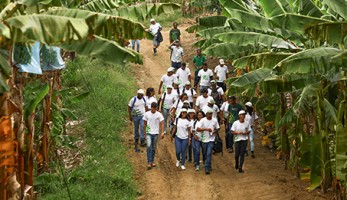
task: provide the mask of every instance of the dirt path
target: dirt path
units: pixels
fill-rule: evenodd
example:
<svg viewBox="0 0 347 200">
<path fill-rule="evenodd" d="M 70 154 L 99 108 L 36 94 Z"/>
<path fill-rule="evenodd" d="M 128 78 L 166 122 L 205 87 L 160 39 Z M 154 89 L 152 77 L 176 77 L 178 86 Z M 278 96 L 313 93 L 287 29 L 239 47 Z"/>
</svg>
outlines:
<svg viewBox="0 0 347 200">
<path fill-rule="evenodd" d="M 266 148 L 261 147 L 260 135 L 256 135 L 256 159 L 246 157 L 244 169 L 245 174 L 239 174 L 234 168 L 234 153 L 229 154 L 225 152 L 223 156 L 219 154 L 213 155 L 212 162 L 212 166 L 213 170 L 210 175 L 205 175 L 203 168 L 200 172 L 196 172 L 193 163 L 187 163 L 185 172 L 175 168 L 175 149 L 168 136 L 158 142 L 158 150 L 155 160 L 157 167 L 150 170 L 146 170 L 146 149 L 142 148 L 140 153 L 135 153 L 133 149 L 133 131 L 132 126 L 129 126 L 129 131 L 124 136 L 128 142 L 129 152 L 129 156 L 134 165 L 135 176 L 140 186 L 140 190 L 142 194 L 138 199 L 155 199 L 159 200 L 170 199 L 199 199 L 203 200 L 242 199 L 289 199 L 293 200 L 300 199 L 330 199 L 330 196 L 321 194 L 317 191 L 309 192 L 304 189 L 309 185 L 297 179 L 291 172 L 283 170 L 283 165 L 281 161 L 276 160 L 275 156 Z M 166 70 L 170 65 L 168 45 L 168 28 L 163 30 L 164 41 L 160 47 L 157 56 L 153 55 L 151 41 L 141 41 L 141 52 L 144 57 L 144 66 L 134 66 L 133 70 L 138 82 L 138 86 L 144 89 L 151 86 L 157 91 L 161 76 L 166 73 Z M 180 28 L 183 34 L 183 47 L 186 53 L 193 55 L 195 52 L 191 46 L 195 39 L 194 35 L 190 35 L 183 30 L 190 25 L 181 25 Z M 221 130 L 223 139 L 225 132 Z"/>
</svg>

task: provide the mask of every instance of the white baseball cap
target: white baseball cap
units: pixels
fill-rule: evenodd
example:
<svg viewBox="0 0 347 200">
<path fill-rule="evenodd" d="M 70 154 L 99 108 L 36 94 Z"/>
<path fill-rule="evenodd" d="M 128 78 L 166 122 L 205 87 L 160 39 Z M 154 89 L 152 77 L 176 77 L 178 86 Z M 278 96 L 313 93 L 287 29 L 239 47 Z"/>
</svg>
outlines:
<svg viewBox="0 0 347 200">
<path fill-rule="evenodd" d="M 219 62 L 221 64 L 225 64 L 224 59 L 220 59 Z"/>
<path fill-rule="evenodd" d="M 208 101 L 208 103 L 213 104 L 215 103 L 214 99 L 212 98 L 211 97 Z"/>
<path fill-rule="evenodd" d="M 211 80 L 210 83 L 213 84 L 211 83 L 215 84 L 217 82 L 215 80 Z"/>
<path fill-rule="evenodd" d="M 182 102 L 185 103 L 189 103 L 187 104 L 191 103 L 187 100 L 186 100 Z"/>
<path fill-rule="evenodd" d="M 166 86 L 167 89 L 172 89 L 174 88 L 170 85 Z"/>
<path fill-rule="evenodd" d="M 167 69 L 167 72 L 174 72 L 174 68 L 170 67 Z"/>
<path fill-rule="evenodd" d="M 151 20 L 150 18 L 150 22 L 154 22 L 156 20 L 152 18 Z"/>
<path fill-rule="evenodd" d="M 188 81 L 184 84 L 187 85 L 191 85 L 190 81 Z"/>
<path fill-rule="evenodd" d="M 193 109 L 188 109 L 188 113 L 195 113 L 195 110 Z"/>
<path fill-rule="evenodd" d="M 207 108 L 206 113 L 206 114 L 209 113 L 213 113 L 213 110 L 211 108 Z"/>
<path fill-rule="evenodd" d="M 252 103 L 250 102 L 246 102 L 245 105 L 249 107 L 252 107 Z"/>
<path fill-rule="evenodd" d="M 178 80 L 176 80 L 175 79 L 174 84 L 179 85 L 182 83 Z"/>
<path fill-rule="evenodd" d="M 143 89 L 139 89 L 137 92 L 137 94 L 144 94 L 144 90 Z"/>
<path fill-rule="evenodd" d="M 247 113 L 243 110 L 239 111 L 238 115 L 246 114 Z"/>
<path fill-rule="evenodd" d="M 187 112 L 187 109 L 183 108 L 180 110 L 180 113 L 185 112 Z"/>
</svg>

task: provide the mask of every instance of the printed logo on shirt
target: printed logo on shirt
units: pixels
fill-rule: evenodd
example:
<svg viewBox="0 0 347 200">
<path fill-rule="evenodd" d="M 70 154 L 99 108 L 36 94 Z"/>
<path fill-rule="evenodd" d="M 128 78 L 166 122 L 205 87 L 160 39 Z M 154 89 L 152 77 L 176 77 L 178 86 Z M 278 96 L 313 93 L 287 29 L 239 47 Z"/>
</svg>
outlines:
<svg viewBox="0 0 347 200">
<path fill-rule="evenodd" d="M 203 77 L 203 80 L 209 80 L 209 76 L 207 75 L 203 75 L 202 79 Z"/>
</svg>

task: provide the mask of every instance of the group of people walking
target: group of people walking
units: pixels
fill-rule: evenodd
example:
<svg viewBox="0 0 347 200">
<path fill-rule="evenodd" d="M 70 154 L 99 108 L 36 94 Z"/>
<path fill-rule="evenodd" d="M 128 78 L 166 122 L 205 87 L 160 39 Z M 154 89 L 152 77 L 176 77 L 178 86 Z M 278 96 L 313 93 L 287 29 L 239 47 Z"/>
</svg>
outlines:
<svg viewBox="0 0 347 200">
<path fill-rule="evenodd" d="M 219 64 L 213 70 L 209 69 L 206 57 L 201 54 L 201 50 L 197 48 L 196 55 L 191 62 L 194 67 L 194 77 L 192 77 L 188 64 L 183 61 L 184 52 L 180 42 L 181 36 L 176 23 L 173 23 L 173 28 L 170 32 L 170 44 L 168 47 L 171 51 L 170 61 L 172 66 L 167 69 L 167 72 L 161 78 L 158 90 L 159 99 L 156 98 L 154 86 L 147 88 L 146 92 L 140 88 L 137 92 L 137 95 L 130 99 L 128 106 L 129 116 L 134 125 L 134 143 L 136 152 L 140 152 L 139 145 L 147 147 L 147 164 L 148 170 L 156 166 L 154 161 L 158 137 L 164 138 L 165 135 L 169 135 L 174 143 L 176 154 L 176 161 L 175 166 L 185 171 L 187 158 L 189 163 L 194 161 L 196 171 L 200 171 L 201 165 L 201 157 L 205 173 L 209 175 L 212 170 L 212 158 L 213 150 L 216 138 L 221 139 L 220 134 L 220 126 L 224 124 L 225 130 L 225 139 L 226 147 L 229 153 L 233 153 L 235 148 L 235 167 L 241 174 L 243 171 L 244 156 L 248 154 L 247 149 L 248 141 L 250 141 L 252 159 L 255 158 L 254 149 L 254 134 L 256 122 L 258 117 L 254 111 L 251 101 L 246 103 L 244 108 L 238 103 L 236 96 L 226 96 L 227 87 L 225 82 L 228 77 L 229 71 L 223 59 L 219 59 Z M 158 31 L 162 30 L 160 24 L 151 19 L 151 31 L 154 36 L 153 47 L 154 56 L 158 53 L 157 49 L 161 43 L 156 40 L 157 32 L 153 29 L 159 27 Z M 194 84 L 192 87 L 192 80 Z"/>
</svg>

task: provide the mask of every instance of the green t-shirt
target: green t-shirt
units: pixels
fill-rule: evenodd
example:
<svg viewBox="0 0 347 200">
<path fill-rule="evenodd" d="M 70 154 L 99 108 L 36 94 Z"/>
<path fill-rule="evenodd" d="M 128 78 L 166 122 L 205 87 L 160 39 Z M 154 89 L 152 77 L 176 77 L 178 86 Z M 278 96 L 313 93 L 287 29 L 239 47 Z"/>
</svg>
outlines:
<svg viewBox="0 0 347 200">
<path fill-rule="evenodd" d="M 237 120 L 238 120 L 238 114 L 241 109 L 242 111 L 242 107 L 241 105 L 237 103 L 237 104 L 234 105 L 230 104 L 229 104 L 228 108 L 228 112 L 232 113 L 231 114 L 230 116 L 229 123 L 233 124 L 232 123 Z"/>
<path fill-rule="evenodd" d="M 196 66 L 201 67 L 206 61 L 206 57 L 202 55 L 200 56 L 194 56 L 193 60 L 193 64 L 194 62 Z M 199 69 L 197 68 L 195 68 L 195 71 L 199 71 Z"/>
<path fill-rule="evenodd" d="M 179 39 L 180 35 L 181 34 L 179 29 L 171 29 L 169 35 L 170 35 L 170 39 L 173 41 Z"/>
</svg>

